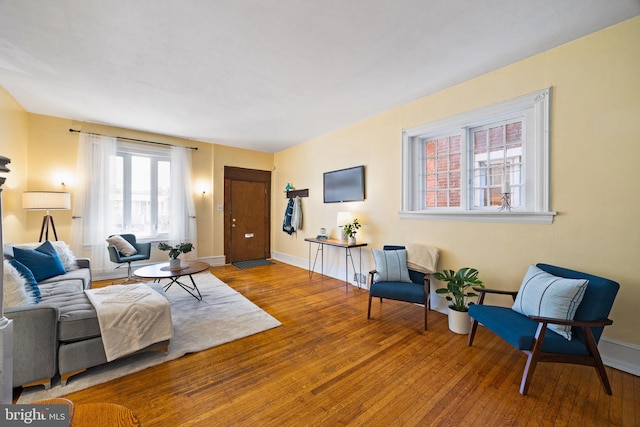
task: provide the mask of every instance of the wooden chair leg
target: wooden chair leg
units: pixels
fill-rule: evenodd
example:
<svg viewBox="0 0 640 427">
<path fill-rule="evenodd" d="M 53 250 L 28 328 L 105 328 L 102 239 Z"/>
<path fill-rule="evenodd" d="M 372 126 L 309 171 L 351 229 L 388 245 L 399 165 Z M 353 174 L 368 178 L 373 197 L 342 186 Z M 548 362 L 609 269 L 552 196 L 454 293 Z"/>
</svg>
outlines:
<svg viewBox="0 0 640 427">
<path fill-rule="evenodd" d="M 367 319 L 370 319 L 371 306 L 372 298 L 371 294 L 369 294 L 368 305 L 368 310 Z"/>
<path fill-rule="evenodd" d="M 612 390 L 608 378 L 605 367 L 602 360 L 594 338 L 590 328 L 584 326 L 582 329 L 588 349 L 595 362 L 595 368 L 598 373 L 600 381 L 608 395 L 612 395 Z"/>
<path fill-rule="evenodd" d="M 527 395 L 529 386 L 540 356 L 547 327 L 546 323 L 540 323 L 537 329 L 533 346 L 531 351 L 524 351 L 528 356 L 520 386 L 520 394 Z"/>
<path fill-rule="evenodd" d="M 424 330 L 427 331 L 427 322 L 428 314 L 427 314 L 429 309 L 428 308 L 428 303 L 425 304 L 424 315 Z"/>
<path fill-rule="evenodd" d="M 527 352 L 528 356 L 521 381 L 519 392 L 523 395 L 527 395 L 530 382 L 534 372 L 537 365 L 537 359 L 534 352 Z"/>
<path fill-rule="evenodd" d="M 468 346 L 472 346 L 475 335 L 477 329 L 478 323 L 478 321 L 472 318 L 472 322 L 468 337 Z"/>
</svg>

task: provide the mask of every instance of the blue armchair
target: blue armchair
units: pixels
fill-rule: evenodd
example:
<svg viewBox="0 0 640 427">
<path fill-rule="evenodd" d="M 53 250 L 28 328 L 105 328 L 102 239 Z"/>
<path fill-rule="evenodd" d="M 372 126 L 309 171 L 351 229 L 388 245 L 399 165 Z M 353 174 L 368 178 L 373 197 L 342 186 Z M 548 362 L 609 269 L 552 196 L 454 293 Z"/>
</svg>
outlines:
<svg viewBox="0 0 640 427">
<path fill-rule="evenodd" d="M 371 305 L 373 297 L 379 297 L 382 304 L 383 298 L 407 302 L 424 305 L 424 330 L 427 331 L 427 314 L 430 307 L 429 295 L 430 287 L 429 275 L 414 270 L 408 269 L 408 271 L 411 282 L 387 281 L 380 281 L 374 282 L 376 270 L 370 271 L 369 276 L 369 295 L 367 319 L 371 319 Z M 394 246 L 388 245 L 383 247 L 383 251 L 405 249 L 405 246 Z"/>
<path fill-rule="evenodd" d="M 113 245 L 109 245 L 108 249 L 110 261 L 119 264 L 116 268 L 120 268 L 125 264 L 127 264 L 127 278 L 120 283 L 129 283 L 135 281 L 132 277 L 132 272 L 131 263 L 137 261 L 146 260 L 150 259 L 151 247 L 151 243 L 138 243 L 136 240 L 136 236 L 132 234 L 121 234 L 120 236 L 123 238 L 136 249 L 137 253 L 129 256 L 124 255 Z"/>
<path fill-rule="evenodd" d="M 485 294 L 492 293 L 511 295 L 515 302 L 518 292 L 499 291 L 482 288 L 473 288 L 479 293 L 478 304 L 469 307 L 469 314 L 472 318 L 472 325 L 468 338 L 468 346 L 473 344 L 478 322 L 513 346 L 528 355 L 520 386 L 520 394 L 526 395 L 534 372 L 538 362 L 570 363 L 594 367 L 607 394 L 612 395 L 611 387 L 597 345 L 605 326 L 614 323 L 608 317 L 619 287 L 618 283 L 608 279 L 560 267 L 544 264 L 536 264 L 539 269 L 559 278 L 576 279 L 584 279 L 588 281 L 581 301 L 577 307 L 573 320 L 557 319 L 530 315 L 526 316 L 509 307 L 483 305 Z M 571 333 L 571 341 L 550 329 L 554 325 L 569 325 Z"/>
</svg>

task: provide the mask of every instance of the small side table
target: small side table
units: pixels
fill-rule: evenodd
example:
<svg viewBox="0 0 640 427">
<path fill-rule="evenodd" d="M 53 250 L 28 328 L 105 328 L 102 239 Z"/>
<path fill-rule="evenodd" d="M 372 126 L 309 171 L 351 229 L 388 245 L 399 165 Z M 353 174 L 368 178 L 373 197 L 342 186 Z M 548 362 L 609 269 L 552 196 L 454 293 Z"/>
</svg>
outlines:
<svg viewBox="0 0 640 427">
<path fill-rule="evenodd" d="M 360 257 L 360 267 L 358 281 L 358 288 L 360 288 L 360 279 L 362 276 L 362 262 L 361 253 L 362 247 L 367 246 L 367 243 L 359 243 L 351 244 L 334 239 L 304 238 L 305 241 L 309 242 L 309 278 L 311 278 L 315 269 L 315 266 L 317 261 L 318 253 L 321 255 L 321 274 L 323 274 L 323 270 L 324 246 L 327 245 L 345 249 L 345 289 L 348 293 L 348 259 L 351 258 L 351 262 L 354 272 L 356 271 L 351 251 L 352 248 L 358 248 Z M 314 259 L 313 266 L 311 266 L 311 244 L 314 243 L 318 245 Z"/>
</svg>

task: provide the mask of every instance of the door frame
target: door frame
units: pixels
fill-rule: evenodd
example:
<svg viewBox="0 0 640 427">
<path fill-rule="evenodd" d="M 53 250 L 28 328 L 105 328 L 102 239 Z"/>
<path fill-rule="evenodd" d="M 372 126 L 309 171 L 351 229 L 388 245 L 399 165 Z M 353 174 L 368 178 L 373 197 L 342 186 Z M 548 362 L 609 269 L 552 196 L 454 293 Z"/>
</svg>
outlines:
<svg viewBox="0 0 640 427">
<path fill-rule="evenodd" d="M 242 168 L 230 166 L 224 166 L 224 252 L 226 265 L 230 262 L 231 246 L 231 202 L 231 185 L 233 181 L 262 182 L 266 184 L 266 190 L 265 199 L 267 220 L 266 223 L 266 253 L 271 254 L 270 245 L 271 211 L 271 171 Z"/>
</svg>

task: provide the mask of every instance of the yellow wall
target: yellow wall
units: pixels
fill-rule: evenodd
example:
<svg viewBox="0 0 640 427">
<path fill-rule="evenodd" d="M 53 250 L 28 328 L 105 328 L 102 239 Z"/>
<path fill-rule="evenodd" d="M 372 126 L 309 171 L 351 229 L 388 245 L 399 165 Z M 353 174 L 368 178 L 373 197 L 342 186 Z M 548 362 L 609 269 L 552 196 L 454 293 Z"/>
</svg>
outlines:
<svg viewBox="0 0 640 427">
<path fill-rule="evenodd" d="M 357 237 L 378 249 L 384 244 L 427 243 L 441 248 L 441 268 L 477 267 L 489 287 L 517 289 L 529 263 L 548 262 L 608 277 L 620 282 L 621 289 L 611 314 L 614 324 L 605 331 L 606 336 L 639 345 L 637 305 L 640 300 L 640 282 L 636 268 L 640 230 L 637 213 L 640 209 L 640 192 L 637 188 L 640 177 L 640 128 L 637 124 L 640 113 L 640 17 L 631 20 L 514 64 L 276 154 L 275 158 L 274 189 L 283 189 L 289 181 L 299 188 L 310 188 L 310 197 L 303 200 L 304 228 L 298 237 L 279 232 L 279 223 L 274 221 L 273 252 L 306 261 L 309 250 L 302 237 L 317 235 L 320 226 L 335 230 L 336 212 L 343 210 L 354 211 L 365 225 Z M 551 207 L 559 213 L 551 225 L 435 221 L 431 220 L 401 220 L 398 215 L 401 205 L 401 131 L 405 129 L 530 93 L 553 86 L 551 140 Z M 363 202 L 325 205 L 322 200 L 322 172 L 361 164 L 367 165 L 367 199 Z M 286 199 L 274 197 L 275 214 L 284 212 Z"/>
<path fill-rule="evenodd" d="M 26 214 L 21 208 L 21 195 L 26 188 L 27 170 L 26 166 L 28 137 L 28 113 L 0 86 L 0 155 L 10 158 L 11 162 L 8 166 L 11 172 L 2 175 L 6 177 L 6 181 L 2 188 L 4 242 L 10 242 L 23 241 L 23 236 L 25 232 Z"/>
<path fill-rule="evenodd" d="M 242 149 L 114 127 L 82 122 L 61 118 L 28 113 L 0 86 L 0 154 L 12 159 L 3 194 L 4 208 L 5 242 L 27 242 L 37 240 L 42 222 L 42 212 L 24 212 L 21 203 L 22 192 L 30 190 L 70 191 L 73 203 L 74 192 L 73 177 L 75 172 L 79 134 L 69 132 L 70 128 L 116 136 L 140 139 L 198 148 L 192 155 L 194 191 L 198 230 L 197 248 L 199 257 L 224 257 L 223 228 L 224 213 L 216 207 L 224 204 L 224 165 L 265 170 L 272 170 L 274 154 Z M 58 211 L 53 213 L 59 240 L 68 241 L 71 223 L 71 211 Z M 152 260 L 163 259 L 167 255 L 154 251 Z M 61 185 L 61 176 L 65 177 L 65 186 Z"/>
</svg>

